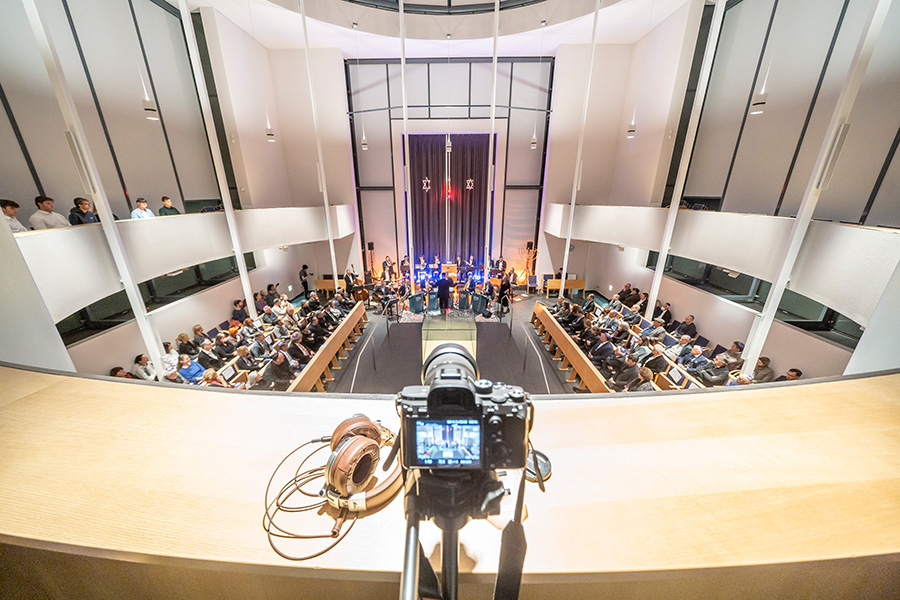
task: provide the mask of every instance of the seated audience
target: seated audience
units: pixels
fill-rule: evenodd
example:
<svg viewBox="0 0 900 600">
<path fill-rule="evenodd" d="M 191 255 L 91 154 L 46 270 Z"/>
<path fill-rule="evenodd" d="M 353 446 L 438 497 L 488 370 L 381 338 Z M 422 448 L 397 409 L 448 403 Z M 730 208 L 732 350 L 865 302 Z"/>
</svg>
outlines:
<svg viewBox="0 0 900 600">
<path fill-rule="evenodd" d="M 646 311 L 647 307 L 648 299 L 648 295 L 645 291 L 639 294 L 639 299 L 635 302 L 633 306 L 631 307 L 633 311 L 638 312 L 642 314 Z"/>
<path fill-rule="evenodd" d="M 629 297 L 633 292 L 632 287 L 630 283 L 626 283 L 620 291 L 613 297 L 618 296 L 619 299 L 623 301 Z"/>
<path fill-rule="evenodd" d="M 274 325 L 277 321 L 278 317 L 272 310 L 270 306 L 266 305 L 263 310 L 263 314 L 261 315 L 261 319 L 264 324 L 270 325 Z"/>
<path fill-rule="evenodd" d="M 654 318 L 649 326 L 642 331 L 640 335 L 649 337 L 654 342 L 661 342 L 667 334 L 662 322 L 659 318 Z"/>
<path fill-rule="evenodd" d="M 290 358 L 282 349 L 282 342 L 277 342 L 274 347 L 272 360 L 266 369 L 263 375 L 263 380 L 272 383 L 275 391 L 286 391 L 294 377 L 294 371 L 292 367 Z"/>
<path fill-rule="evenodd" d="M 677 361 L 679 357 L 685 354 L 690 353 L 691 349 L 691 338 L 686 335 L 682 335 L 678 343 L 672 345 L 664 353 L 666 357 L 673 361 Z"/>
<path fill-rule="evenodd" d="M 627 387 L 625 391 L 632 392 L 654 391 L 655 389 L 652 382 L 654 377 L 653 371 L 645 366 L 638 369 L 638 379 L 632 382 L 631 385 Z"/>
<path fill-rule="evenodd" d="M 264 299 L 265 303 L 270 307 L 274 306 L 276 300 L 280 298 L 280 293 L 277 289 L 280 284 L 274 283 L 276 284 L 268 284 Z"/>
<path fill-rule="evenodd" d="M 618 392 L 624 391 L 630 385 L 639 378 L 639 369 L 633 356 L 629 354 L 625 358 L 625 365 L 614 377 L 608 384 L 611 390 Z"/>
<path fill-rule="evenodd" d="M 199 348 L 200 346 L 201 348 L 204 341 L 213 341 L 206 335 L 204 328 L 200 324 L 196 324 L 192 329 L 193 335 L 192 343 Z"/>
<path fill-rule="evenodd" d="M 161 201 L 163 206 L 158 211 L 159 216 L 166 216 L 177 215 L 181 214 L 179 210 L 172 206 L 172 201 L 170 197 L 166 196 L 162 196 Z M 236 319 L 240 321 L 243 319 Z"/>
<path fill-rule="evenodd" d="M 752 375 L 741 374 L 737 377 L 725 385 L 729 386 L 748 385 L 752 383 L 754 379 Z"/>
<path fill-rule="evenodd" d="M 597 341 L 593 347 L 587 352 L 587 358 L 592 361 L 595 365 L 600 365 L 606 359 L 614 355 L 615 350 L 614 345 L 610 342 L 606 333 L 601 331 L 598 336 Z"/>
<path fill-rule="evenodd" d="M 110 369 L 109 375 L 112 377 L 124 378 L 133 379 L 134 377 L 129 373 L 121 366 L 117 366 Z"/>
<path fill-rule="evenodd" d="M 256 337 L 255 341 L 250 345 L 250 351 L 254 358 L 265 361 L 271 359 L 272 349 L 265 340 L 266 336 L 262 333 L 259 333 Z"/>
<path fill-rule="evenodd" d="M 655 318 L 659 318 L 661 322 L 664 326 L 668 326 L 672 319 L 672 314 L 670 308 L 670 304 L 666 302 L 659 305 L 655 309 L 653 317 Z"/>
<path fill-rule="evenodd" d="M 762 356 L 758 360 L 753 375 L 753 383 L 765 383 L 773 381 L 774 377 L 774 371 L 770 367 L 770 358 Z"/>
<path fill-rule="evenodd" d="M 244 299 L 238 299 L 233 302 L 234 308 L 232 312 L 231 320 L 237 321 L 239 323 L 243 323 L 249 316 L 247 312 L 244 307 Z"/>
<path fill-rule="evenodd" d="M 54 204 L 54 200 L 46 196 L 37 196 L 35 199 L 35 204 L 38 210 L 29 217 L 29 223 L 34 230 L 56 228 L 63 228 L 71 226 L 69 222 L 62 214 L 53 211 Z"/>
<path fill-rule="evenodd" d="M 673 333 L 674 338 L 684 335 L 688 335 L 693 341 L 697 336 L 697 329 L 694 323 L 694 315 L 687 315 L 682 323 L 677 327 Z"/>
<path fill-rule="evenodd" d="M 199 364 L 191 359 L 191 357 L 187 354 L 181 354 L 179 358 L 180 362 L 179 374 L 188 382 L 194 384 L 199 384 L 202 379 L 204 368 Z"/>
<path fill-rule="evenodd" d="M 645 336 L 639 337 L 632 337 L 628 349 L 635 357 L 636 362 L 640 362 L 652 353 L 651 340 Z"/>
<path fill-rule="evenodd" d="M 273 334 L 276 339 L 281 340 L 289 339 L 291 334 L 289 328 L 285 324 L 285 318 L 279 318 L 276 322 L 275 326 L 272 331 Z"/>
<path fill-rule="evenodd" d="M 167 366 L 164 373 L 163 377 L 161 381 L 164 382 L 178 384 L 183 384 L 187 383 L 185 379 L 181 376 L 176 368 L 171 366 Z"/>
<path fill-rule="evenodd" d="M 288 303 L 284 302 L 281 298 L 277 298 L 272 305 L 271 310 L 278 318 L 282 318 L 286 315 Z"/>
<path fill-rule="evenodd" d="M 236 345 L 231 337 L 225 333 L 217 334 L 214 346 L 214 352 L 224 363 L 232 359 L 235 355 Z"/>
<path fill-rule="evenodd" d="M 609 309 L 619 312 L 623 307 L 619 294 L 614 294 L 607 306 Z"/>
<path fill-rule="evenodd" d="M 133 366 L 131 372 L 134 377 L 143 380 L 147 380 L 149 381 L 156 380 L 156 372 L 148 357 L 144 354 L 140 354 L 135 357 Z"/>
<path fill-rule="evenodd" d="M 163 346 L 164 352 L 161 359 L 166 366 L 177 370 L 179 366 L 179 354 L 175 348 L 173 348 L 172 343 L 167 341 L 168 342 L 163 342 Z"/>
<path fill-rule="evenodd" d="M 730 349 L 724 352 L 724 358 L 729 369 L 730 370 L 736 370 L 741 368 L 744 362 L 741 357 L 744 347 L 744 343 L 739 341 L 734 341 Z"/>
<path fill-rule="evenodd" d="M 154 218 L 155 214 L 148 207 L 147 201 L 143 198 L 136 198 L 136 208 L 131 213 L 131 219 L 139 219 Z"/>
<path fill-rule="evenodd" d="M 314 352 L 308 347 L 304 345 L 305 339 L 303 335 L 300 332 L 291 334 L 291 341 L 287 349 L 288 354 L 301 365 L 305 365 L 312 359 Z"/>
<path fill-rule="evenodd" d="M 240 331 L 241 338 L 245 343 L 249 345 L 256 339 L 259 334 L 263 333 L 262 329 L 256 326 L 253 320 L 248 318 L 243 321 L 243 326 Z"/>
<path fill-rule="evenodd" d="M 16 217 L 20 205 L 14 201 L 6 199 L 0 199 L 0 208 L 13 234 L 14 233 L 26 232 L 30 230 L 22 224 Z"/>
<path fill-rule="evenodd" d="M 786 381 L 794 381 L 799 379 L 802 375 L 802 370 L 795 368 L 793 368 L 788 370 L 786 374 L 778 377 L 775 381 L 777 382 Z"/>
<path fill-rule="evenodd" d="M 216 370 L 212 368 L 208 368 L 203 373 L 201 380 L 201 386 L 232 388 L 232 387 L 222 376 L 218 374 Z"/>
<path fill-rule="evenodd" d="M 694 374 L 695 376 L 702 384 L 710 386 L 716 386 L 724 384 L 728 378 L 729 374 L 729 369 L 722 355 L 721 354 L 714 357 L 712 361 L 708 361 L 697 369 Z"/>
<path fill-rule="evenodd" d="M 702 354 L 703 348 L 697 344 L 692 347 L 691 353 L 680 358 L 678 364 L 684 367 L 687 373 L 694 375 L 697 370 L 705 364 L 709 362 L 707 358 Z"/>
<path fill-rule="evenodd" d="M 197 358 L 197 362 L 205 369 L 210 369 L 217 370 L 224 365 L 224 361 L 214 352 L 212 342 L 206 338 L 201 345 L 201 350 Z"/>
<path fill-rule="evenodd" d="M 662 344 L 655 344 L 652 348 L 651 354 L 645 357 L 639 362 L 640 366 L 647 367 L 655 374 L 665 371 L 668 366 L 668 363 L 663 355 L 665 348 Z"/>
<path fill-rule="evenodd" d="M 262 367 L 262 363 L 254 358 L 251 354 L 248 346 L 240 346 L 236 349 L 237 359 L 234 364 L 238 370 L 247 372 L 248 382 L 248 389 L 256 385 L 259 375 L 259 371 Z"/>
<path fill-rule="evenodd" d="M 99 218 L 91 209 L 90 201 L 84 198 L 74 198 L 74 207 L 70 211 L 68 219 L 71 225 L 79 225 L 95 223 L 99 223 Z"/>
<path fill-rule="evenodd" d="M 199 346 L 192 341 L 187 333 L 181 333 L 176 337 L 176 341 L 178 344 L 178 351 L 179 355 L 184 354 L 191 356 L 196 356 L 200 350 Z M 179 356 L 179 368 L 181 364 L 181 357 Z"/>
</svg>

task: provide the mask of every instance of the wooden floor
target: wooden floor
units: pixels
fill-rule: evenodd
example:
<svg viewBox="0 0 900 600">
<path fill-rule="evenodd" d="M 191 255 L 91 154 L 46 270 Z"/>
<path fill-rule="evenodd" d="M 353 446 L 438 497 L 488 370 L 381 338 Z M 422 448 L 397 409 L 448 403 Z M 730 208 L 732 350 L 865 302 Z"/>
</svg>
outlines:
<svg viewBox="0 0 900 600">
<path fill-rule="evenodd" d="M 529 543 L 522 598 L 899 597 L 900 571 L 900 373 L 872 378 L 637 397 L 612 395 L 599 399 L 537 399 L 533 444 L 552 458 L 553 472 L 545 494 L 529 484 L 525 528 Z M 315 395 L 266 395 L 70 377 L 0 367 L 0 543 L 0 598 L 142 597 L 171 599 L 174 582 L 188 586 L 190 598 L 396 597 L 404 538 L 403 509 L 399 498 L 380 513 L 361 519 L 344 542 L 323 557 L 293 564 L 272 552 L 261 526 L 265 485 L 279 461 L 303 441 L 328 434 L 342 418 L 361 412 L 397 428 L 393 401 Z M 462 597 L 488 597 L 498 558 L 500 530 L 484 520 L 468 524 L 461 533 Z M 429 523 L 421 535 L 427 554 L 437 556 L 438 531 Z M 309 515 L 309 530 L 330 530 L 328 517 Z M 320 547 L 308 541 L 282 548 L 300 554 Z"/>
</svg>

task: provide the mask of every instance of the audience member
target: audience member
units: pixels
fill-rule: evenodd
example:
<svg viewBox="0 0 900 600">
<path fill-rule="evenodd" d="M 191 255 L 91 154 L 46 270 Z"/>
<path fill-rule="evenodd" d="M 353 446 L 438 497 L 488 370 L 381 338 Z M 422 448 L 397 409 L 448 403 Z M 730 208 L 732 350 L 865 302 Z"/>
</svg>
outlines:
<svg viewBox="0 0 900 600">
<path fill-rule="evenodd" d="M 236 349 L 237 359 L 234 364 L 236 368 L 242 371 L 246 371 L 248 375 L 248 382 L 247 389 L 251 388 L 255 386 L 259 377 L 259 371 L 263 364 L 251 355 L 248 346 L 240 346 Z"/>
<path fill-rule="evenodd" d="M 250 346 L 250 351 L 254 358 L 261 360 L 267 360 L 271 358 L 272 350 L 268 343 L 265 340 L 266 335 L 259 333 L 256 337 L 254 342 Z"/>
<path fill-rule="evenodd" d="M 61 213 L 53 212 L 54 200 L 46 196 L 37 196 L 35 199 L 35 204 L 38 210 L 29 217 L 29 223 L 34 230 L 69 227 L 70 223 Z"/>
<path fill-rule="evenodd" d="M 188 334 L 186 333 L 182 333 L 177 336 L 175 341 L 179 344 L 177 349 L 179 354 L 180 355 L 185 354 L 191 356 L 196 356 L 200 350 L 199 346 L 192 342 Z M 179 355 L 179 367 L 180 367 L 182 361 Z"/>
<path fill-rule="evenodd" d="M 14 201 L 6 199 L 0 199 L 0 208 L 8 223 L 12 233 L 16 233 L 30 231 L 16 217 L 20 205 Z"/>
<path fill-rule="evenodd" d="M 753 373 L 753 383 L 765 383 L 773 381 L 774 377 L 774 371 L 769 367 L 770 363 L 770 358 L 764 356 L 759 358 Z"/>
<path fill-rule="evenodd" d="M 652 382 L 654 377 L 653 371 L 645 366 L 638 369 L 638 379 L 633 382 L 625 391 L 632 392 L 654 391 L 655 389 Z"/>
<path fill-rule="evenodd" d="M 668 366 L 668 363 L 663 355 L 665 348 L 662 344 L 655 344 L 652 348 L 652 353 L 640 361 L 640 366 L 649 368 L 655 374 L 665 371 Z"/>
<path fill-rule="evenodd" d="M 273 357 L 271 362 L 266 369 L 263 375 L 263 379 L 272 383 L 276 391 L 286 391 L 294 377 L 294 373 L 289 356 L 282 350 L 282 342 L 278 342 L 273 351 Z"/>
<path fill-rule="evenodd" d="M 752 375 L 741 374 L 734 379 L 727 383 L 726 386 L 748 385 L 752 383 L 754 379 Z"/>
<path fill-rule="evenodd" d="M 68 219 L 71 225 L 80 225 L 100 222 L 99 218 L 91 209 L 90 201 L 84 198 L 79 197 L 74 199 L 74 207 L 70 211 Z"/>
<path fill-rule="evenodd" d="M 625 358 L 625 365 L 613 378 L 608 384 L 611 390 L 621 392 L 639 377 L 639 369 L 635 361 L 634 356 L 629 354 Z"/>
<path fill-rule="evenodd" d="M 201 379 L 201 385 L 211 387 L 222 387 L 229 388 L 232 386 L 213 368 L 207 368 L 203 373 Z"/>
<path fill-rule="evenodd" d="M 594 346 L 588 351 L 587 358 L 590 360 L 596 365 L 602 364 L 604 360 L 614 355 L 615 350 L 606 333 L 601 331 Z"/>
<path fill-rule="evenodd" d="M 243 326 L 240 331 L 241 338 L 247 345 L 252 344 L 259 334 L 263 334 L 263 330 L 255 325 L 255 323 L 252 319 L 248 318 L 243 321 Z"/>
<path fill-rule="evenodd" d="M 199 384 L 202 379 L 204 368 L 199 364 L 191 359 L 191 357 L 187 354 L 181 354 L 179 358 L 180 364 L 179 374 L 188 382 L 195 384 Z"/>
<path fill-rule="evenodd" d="M 163 206 L 159 210 L 159 216 L 166 216 L 177 215 L 181 214 L 179 210 L 172 206 L 172 200 L 167 196 L 162 196 L 161 200 Z"/>
<path fill-rule="evenodd" d="M 623 289 L 613 296 L 618 297 L 618 299 L 623 301 L 627 298 L 633 293 L 631 283 L 627 283 L 623 285 Z"/>
<path fill-rule="evenodd" d="M 694 315 L 687 315 L 682 323 L 677 327 L 673 333 L 676 337 L 684 335 L 688 335 L 693 340 L 697 335 L 697 329 L 694 323 Z"/>
<path fill-rule="evenodd" d="M 234 308 L 232 312 L 231 320 L 237 321 L 239 323 L 243 324 L 244 322 L 249 316 L 247 312 L 244 307 L 244 299 L 238 299 L 233 302 Z"/>
<path fill-rule="evenodd" d="M 291 334 L 291 342 L 287 349 L 288 354 L 301 365 L 307 364 L 311 359 L 314 353 L 313 351 L 304 345 L 304 337 L 300 332 Z"/>
<path fill-rule="evenodd" d="M 722 355 L 721 354 L 714 357 L 712 361 L 708 361 L 696 370 L 695 376 L 702 384 L 710 386 L 715 386 L 724 384 L 728 378 L 729 374 L 729 369 Z"/>
<path fill-rule="evenodd" d="M 670 309 L 670 305 L 667 301 L 656 308 L 653 315 L 656 319 L 657 316 L 666 327 L 671 322 L 672 318 L 672 314 Z"/>
<path fill-rule="evenodd" d="M 199 349 L 205 341 L 212 341 L 206 333 L 204 329 L 200 324 L 196 324 L 192 329 L 193 337 L 192 341 Z"/>
<path fill-rule="evenodd" d="M 264 300 L 266 304 L 270 307 L 274 305 L 276 300 L 280 298 L 280 294 L 277 289 L 280 284 L 276 283 L 268 284 Z"/>
<path fill-rule="evenodd" d="M 649 337 L 654 342 L 661 342 L 667 334 L 662 321 L 658 318 L 654 318 L 649 326 L 642 331 L 640 335 Z"/>
<path fill-rule="evenodd" d="M 641 361 L 652 353 L 651 345 L 651 341 L 647 336 L 633 337 L 628 349 L 635 357 L 636 363 Z"/>
<path fill-rule="evenodd" d="M 273 312 L 270 306 L 266 305 L 263 309 L 263 313 L 261 317 L 262 322 L 268 325 L 273 325 L 278 321 L 278 316 Z"/>
<path fill-rule="evenodd" d="M 261 291 L 254 294 L 254 302 L 256 309 L 257 313 L 262 313 L 263 310 L 266 304 L 264 299 L 265 293 Z"/>
<path fill-rule="evenodd" d="M 703 348 L 698 345 L 694 345 L 690 354 L 686 355 L 679 359 L 679 365 L 683 366 L 687 373 L 694 375 L 697 370 L 710 361 L 702 354 Z"/>
<path fill-rule="evenodd" d="M 148 357 L 144 354 L 140 354 L 135 357 L 131 373 L 136 378 L 151 381 L 157 378 L 155 370 Z"/>
<path fill-rule="evenodd" d="M 690 343 L 692 339 L 686 335 L 682 335 L 679 341 L 668 348 L 664 353 L 666 357 L 673 361 L 677 361 L 679 357 L 685 354 L 690 353 L 691 349 Z"/>
<path fill-rule="evenodd" d="M 234 357 L 236 349 L 236 345 L 231 337 L 225 333 L 221 332 L 216 336 L 214 347 L 214 352 L 224 363 L 230 360 Z"/>
<path fill-rule="evenodd" d="M 281 298 L 277 298 L 272 305 L 271 310 L 278 318 L 283 318 L 286 314 L 287 309 L 286 305 L 290 303 L 283 302 Z"/>
<path fill-rule="evenodd" d="M 109 375 L 112 377 L 125 378 L 131 379 L 134 378 L 131 374 L 127 372 L 122 366 L 117 366 L 110 369 Z"/>
<path fill-rule="evenodd" d="M 744 343 L 739 341 L 734 341 L 730 349 L 724 352 L 724 358 L 729 370 L 733 370 L 740 369 L 742 366 L 744 361 L 741 357 L 744 347 Z"/>
<path fill-rule="evenodd" d="M 197 362 L 205 369 L 211 369 L 216 370 L 220 368 L 224 365 L 224 361 L 213 351 L 213 344 L 209 339 L 205 339 L 201 345 L 201 350 L 197 358 Z"/>
<path fill-rule="evenodd" d="M 620 312 L 623 306 L 620 298 L 619 294 L 614 294 L 612 298 L 608 304 L 607 307 L 614 311 Z"/>
<path fill-rule="evenodd" d="M 285 318 L 277 319 L 275 326 L 272 331 L 272 333 L 276 339 L 281 340 L 289 339 L 291 335 L 291 332 L 285 324 Z"/>
<path fill-rule="evenodd" d="M 131 219 L 140 219 L 151 218 L 155 217 L 154 213 L 147 207 L 148 203 L 144 198 L 137 198 L 136 203 L 137 207 L 131 212 Z"/>
<path fill-rule="evenodd" d="M 163 377 L 161 381 L 170 383 L 179 384 L 183 384 L 187 383 L 185 379 L 181 376 L 176 368 L 172 366 L 167 366 L 164 373 Z"/>
<path fill-rule="evenodd" d="M 632 307 L 633 311 L 643 314 L 647 310 L 648 296 L 647 292 L 641 292 L 638 300 L 637 300 Z"/>
<path fill-rule="evenodd" d="M 785 375 L 780 376 L 774 380 L 777 382 L 788 381 L 794 381 L 799 379 L 802 375 L 802 370 L 795 368 L 790 368 Z"/>
<path fill-rule="evenodd" d="M 163 342 L 163 346 L 164 352 L 161 358 L 163 362 L 166 366 L 177 370 L 179 366 L 179 354 L 175 348 L 174 350 L 172 343 L 167 341 L 168 342 Z"/>
</svg>

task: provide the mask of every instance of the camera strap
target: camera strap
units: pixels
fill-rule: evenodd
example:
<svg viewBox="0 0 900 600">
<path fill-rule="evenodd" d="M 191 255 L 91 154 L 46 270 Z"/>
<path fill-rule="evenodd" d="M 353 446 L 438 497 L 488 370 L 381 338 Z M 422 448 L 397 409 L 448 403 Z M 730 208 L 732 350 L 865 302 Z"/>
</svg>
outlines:
<svg viewBox="0 0 900 600">
<path fill-rule="evenodd" d="M 527 549 L 527 543 L 522 522 L 522 516 L 524 505 L 525 469 L 523 469 L 518 491 L 514 517 L 505 527 L 502 534 L 499 565 L 493 598 L 497 600 L 517 600 L 519 596 L 524 562 Z"/>
<path fill-rule="evenodd" d="M 419 544 L 419 576 L 418 589 L 419 597 L 424 600 L 439 600 L 443 598 L 438 580 L 435 572 L 423 549 L 420 541 Z"/>
</svg>

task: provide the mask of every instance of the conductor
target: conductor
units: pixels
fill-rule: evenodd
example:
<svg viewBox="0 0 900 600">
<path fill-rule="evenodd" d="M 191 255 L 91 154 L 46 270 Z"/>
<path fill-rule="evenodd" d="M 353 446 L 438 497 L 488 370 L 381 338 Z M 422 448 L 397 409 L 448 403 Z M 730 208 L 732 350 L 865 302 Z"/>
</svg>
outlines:
<svg viewBox="0 0 900 600">
<path fill-rule="evenodd" d="M 437 283 L 437 295 L 439 302 L 439 309 L 443 311 L 445 309 L 450 310 L 451 289 L 453 284 L 451 280 L 450 280 L 445 273 Z"/>
</svg>

